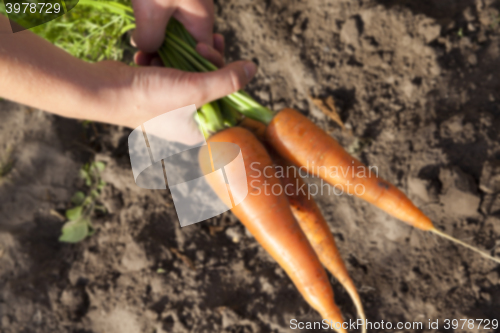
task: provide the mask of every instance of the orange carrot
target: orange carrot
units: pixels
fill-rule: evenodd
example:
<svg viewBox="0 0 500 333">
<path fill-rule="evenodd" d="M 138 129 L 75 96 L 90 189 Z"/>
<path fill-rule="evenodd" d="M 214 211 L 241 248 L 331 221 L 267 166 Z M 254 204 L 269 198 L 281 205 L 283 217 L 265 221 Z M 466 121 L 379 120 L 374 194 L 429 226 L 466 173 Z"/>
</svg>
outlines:
<svg viewBox="0 0 500 333">
<path fill-rule="evenodd" d="M 326 274 L 309 242 L 294 218 L 285 195 L 276 195 L 264 190 L 265 183 L 271 186 L 279 184 L 279 179 L 273 176 L 269 177 L 264 175 L 264 168 L 273 168 L 273 163 L 265 148 L 252 133 L 245 129 L 237 127 L 233 127 L 217 133 L 207 140 L 209 147 L 216 142 L 228 142 L 236 144 L 240 147 L 244 161 L 249 192 L 247 196 L 242 202 L 231 209 L 248 230 L 263 247 L 278 263 L 284 269 L 299 291 L 310 305 L 321 314 L 322 318 L 337 323 L 343 322 L 340 310 L 334 302 L 333 291 Z M 212 164 L 206 151 L 200 154 L 200 165 L 204 175 L 212 172 Z M 217 194 L 222 194 L 227 190 L 226 186 L 209 181 L 211 186 Z M 222 149 L 211 149 L 211 159 L 218 160 L 227 152 Z M 345 328 L 339 327 L 338 332 L 346 332 Z"/>
<path fill-rule="evenodd" d="M 335 278 L 339 281 L 349 294 L 356 308 L 360 318 L 365 322 L 366 318 L 360 297 L 343 261 L 337 247 L 333 236 L 321 212 L 314 199 L 305 193 L 299 190 L 304 185 L 304 181 L 290 163 L 280 156 L 272 149 L 272 148 L 266 147 L 276 165 L 282 167 L 284 171 L 281 180 L 285 193 L 289 201 L 291 209 L 296 219 L 312 246 L 321 262 Z M 261 140 L 265 140 L 265 134 L 266 128 L 263 123 L 247 118 L 245 118 L 239 125 L 250 130 Z M 363 326 L 362 332 L 366 331 L 365 325 Z"/>
<path fill-rule="evenodd" d="M 282 109 L 271 121 L 266 128 L 265 137 L 267 142 L 282 156 L 299 167 L 304 168 L 311 174 L 319 177 L 334 186 L 341 186 L 344 192 L 357 196 L 373 204 L 393 216 L 413 226 L 426 231 L 430 231 L 477 252 L 490 259 L 500 262 L 500 259 L 491 256 L 479 250 L 436 229 L 430 219 L 421 211 L 398 189 L 393 185 L 381 178 L 369 168 L 346 152 L 337 141 L 322 130 L 306 117 L 293 109 Z"/>
<path fill-rule="evenodd" d="M 339 281 L 349 294 L 356 308 L 360 318 L 365 322 L 366 318 L 360 297 L 343 261 L 327 223 L 314 199 L 308 194 L 299 190 L 305 183 L 296 170 L 290 171 L 293 166 L 282 159 L 273 156 L 275 163 L 283 167 L 285 171 L 281 180 L 283 185 L 293 213 L 301 228 L 307 237 L 321 262 L 334 277 Z M 364 324 L 361 332 L 366 332 Z"/>
<path fill-rule="evenodd" d="M 336 140 L 320 129 L 305 116 L 292 109 L 284 109 L 276 115 L 268 126 L 266 132 L 266 139 L 279 154 L 295 164 L 306 168 L 308 172 L 323 179 L 334 186 L 341 186 L 345 192 L 359 197 L 373 204 L 397 218 L 418 228 L 425 230 L 431 230 L 433 226 L 429 218 L 422 213 L 402 192 L 385 180 L 380 178 L 359 161 L 346 152 Z"/>
</svg>

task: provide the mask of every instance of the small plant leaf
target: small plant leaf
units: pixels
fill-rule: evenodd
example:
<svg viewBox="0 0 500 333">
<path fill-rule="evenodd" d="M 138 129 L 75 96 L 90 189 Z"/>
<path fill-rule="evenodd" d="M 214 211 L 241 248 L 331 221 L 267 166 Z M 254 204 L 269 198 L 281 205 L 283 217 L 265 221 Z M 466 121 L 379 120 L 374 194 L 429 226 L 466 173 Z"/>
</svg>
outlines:
<svg viewBox="0 0 500 333">
<path fill-rule="evenodd" d="M 97 190 L 93 190 L 90 192 L 90 196 L 91 195 L 93 199 L 97 199 L 100 195 L 98 191 Z"/>
<path fill-rule="evenodd" d="M 70 221 L 74 221 L 78 220 L 81 216 L 83 207 L 82 206 L 79 206 L 75 207 L 66 211 L 66 216 Z"/>
<path fill-rule="evenodd" d="M 88 186 L 91 186 L 91 177 L 85 167 L 80 170 L 80 177 L 85 180 L 85 184 Z"/>
<path fill-rule="evenodd" d="M 74 205 L 82 205 L 86 197 L 84 193 L 80 191 L 78 191 L 72 196 L 71 201 Z"/>
<path fill-rule="evenodd" d="M 63 226 L 62 230 L 62 234 L 58 240 L 62 242 L 72 243 L 76 243 L 82 240 L 89 235 L 89 227 L 88 223 L 84 220 L 80 220 L 78 221 L 72 221 L 68 222 Z"/>
<path fill-rule="evenodd" d="M 87 196 L 84 201 L 82 205 L 83 206 L 85 207 L 86 206 L 90 205 L 93 201 L 91 197 L 89 196 Z"/>
<path fill-rule="evenodd" d="M 103 212 L 101 213 L 106 213 L 107 211 L 106 207 L 102 205 L 95 205 L 95 210 L 98 211 Z"/>
<path fill-rule="evenodd" d="M 98 161 L 99 162 L 95 162 L 95 164 L 94 164 L 98 171 L 100 172 L 104 171 L 105 167 L 106 169 L 106 164 L 104 162 Z"/>
<path fill-rule="evenodd" d="M 100 191 L 108 184 L 104 181 L 100 180 L 97 187 L 98 190 Z"/>
<path fill-rule="evenodd" d="M 95 232 L 96 231 L 94 227 L 90 224 L 90 222 L 86 225 L 88 225 L 88 235 L 86 236 L 92 236 Z"/>
</svg>

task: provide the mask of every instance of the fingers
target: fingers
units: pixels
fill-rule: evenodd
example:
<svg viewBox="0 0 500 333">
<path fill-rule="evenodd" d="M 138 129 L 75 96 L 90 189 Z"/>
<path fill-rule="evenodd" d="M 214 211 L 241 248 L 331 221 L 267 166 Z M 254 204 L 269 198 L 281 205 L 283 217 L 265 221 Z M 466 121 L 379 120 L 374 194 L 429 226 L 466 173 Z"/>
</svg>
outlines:
<svg viewBox="0 0 500 333">
<path fill-rule="evenodd" d="M 174 17 L 181 22 L 197 41 L 213 47 L 214 4 L 212 0 L 183 0 L 174 13 Z M 145 1 L 143 0 L 135 0 L 138 1 Z"/>
<path fill-rule="evenodd" d="M 257 65 L 250 61 L 236 61 L 216 71 L 205 73 L 185 73 L 184 78 L 187 84 L 187 88 L 197 93 L 197 107 L 209 102 L 220 98 L 242 89 L 254 76 L 257 70 Z"/>
<path fill-rule="evenodd" d="M 159 67 L 163 66 L 163 64 L 161 60 L 156 53 L 148 53 L 141 51 L 139 51 L 134 54 L 134 62 L 139 66 L 154 66 Z"/>
<path fill-rule="evenodd" d="M 108 60 L 105 60 L 98 62 L 98 64 L 103 66 L 110 67 L 124 67 L 128 66 L 124 63 L 120 61 Z"/>
<path fill-rule="evenodd" d="M 196 47 L 196 50 L 199 54 L 212 63 L 216 66 L 220 68 L 224 66 L 224 60 L 222 55 L 217 50 L 206 44 L 202 43 L 198 43 Z"/>
<path fill-rule="evenodd" d="M 224 37 L 220 34 L 214 34 L 213 38 L 214 44 L 213 42 L 214 47 L 213 48 L 203 43 L 199 43 L 196 47 L 196 51 L 201 55 L 212 63 L 219 68 L 224 67 L 225 63 L 224 58 L 224 54 L 225 44 Z"/>
<path fill-rule="evenodd" d="M 154 55 L 155 54 L 143 52 L 141 51 L 139 51 L 134 54 L 134 61 L 137 65 L 142 66 L 149 66 Z"/>
<path fill-rule="evenodd" d="M 216 33 L 213 38 L 214 40 L 214 47 L 217 52 L 219 52 L 222 57 L 224 56 L 225 46 L 225 40 L 223 35 Z"/>
<path fill-rule="evenodd" d="M 169 3 L 173 1 L 156 1 L 132 0 L 132 3 L 136 20 L 136 28 L 132 37 L 134 44 L 142 51 L 151 53 L 156 51 L 161 45 L 164 39 L 165 27 L 175 8 Z"/>
</svg>

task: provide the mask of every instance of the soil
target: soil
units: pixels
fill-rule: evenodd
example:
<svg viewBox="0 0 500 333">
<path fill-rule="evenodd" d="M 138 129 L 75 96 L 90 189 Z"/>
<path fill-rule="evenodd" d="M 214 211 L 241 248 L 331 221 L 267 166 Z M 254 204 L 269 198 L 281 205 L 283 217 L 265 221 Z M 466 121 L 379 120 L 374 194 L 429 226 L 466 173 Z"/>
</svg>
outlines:
<svg viewBox="0 0 500 333">
<path fill-rule="evenodd" d="M 129 129 L 64 119 L 5 100 L 1 101 L 0 146 L 2 166 L 9 165 L 9 150 L 13 168 L 3 167 L 0 189 L 0 333 L 55 332 L 93 333 L 172 332 L 292 332 L 289 321 L 319 321 L 319 315 L 307 305 L 285 274 L 230 213 L 180 229 L 169 191 L 144 190 L 134 184 L 127 148 Z M 226 36 L 229 60 L 251 58 L 260 65 L 258 76 L 246 89 L 274 111 L 286 106 L 298 109 L 337 139 L 365 163 L 377 167 L 379 174 L 401 188 L 441 229 L 493 255 L 500 256 L 500 26 L 500 2 L 491 0 L 364 0 L 255 1 L 228 0 L 216 2 L 216 29 Z M 500 312 L 500 266 L 436 236 L 407 226 L 366 203 L 349 196 L 324 195 L 317 198 L 352 277 L 359 290 L 369 320 L 394 322 L 440 320 L 439 330 L 424 328 L 423 332 L 452 332 L 443 326 L 445 319 L 497 319 Z M 101 201 L 108 210 L 94 218 L 95 234 L 77 245 L 57 242 L 72 193 L 85 188 L 77 173 L 84 163 L 95 159 L 108 163 L 103 175 L 107 183 Z M 345 130 L 314 106 L 309 97 L 333 97 Z M 355 309 L 339 283 L 331 278 L 337 301 L 346 319 L 356 319 Z"/>
</svg>

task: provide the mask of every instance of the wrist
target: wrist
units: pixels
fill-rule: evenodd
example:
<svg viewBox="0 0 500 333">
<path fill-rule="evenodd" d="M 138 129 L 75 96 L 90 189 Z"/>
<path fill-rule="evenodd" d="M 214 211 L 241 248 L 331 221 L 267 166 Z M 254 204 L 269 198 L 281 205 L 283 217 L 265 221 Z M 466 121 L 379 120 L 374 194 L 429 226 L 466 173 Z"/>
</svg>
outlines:
<svg viewBox="0 0 500 333">
<path fill-rule="evenodd" d="M 91 64 L 88 64 L 87 73 L 87 78 L 81 87 L 79 93 L 82 107 L 79 111 L 79 118 L 130 127 L 132 125 L 126 116 L 130 107 L 129 101 L 131 100 L 130 91 L 130 87 L 133 80 L 134 72 L 135 68 L 131 67 L 119 62 L 111 61 L 105 61 Z"/>
</svg>

